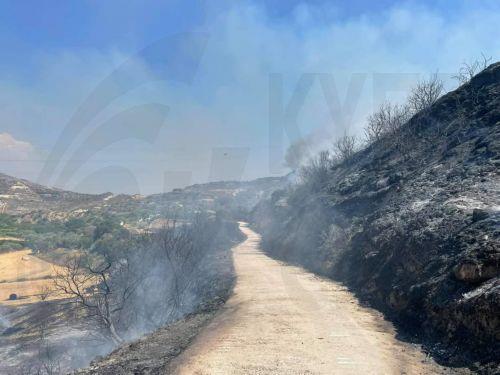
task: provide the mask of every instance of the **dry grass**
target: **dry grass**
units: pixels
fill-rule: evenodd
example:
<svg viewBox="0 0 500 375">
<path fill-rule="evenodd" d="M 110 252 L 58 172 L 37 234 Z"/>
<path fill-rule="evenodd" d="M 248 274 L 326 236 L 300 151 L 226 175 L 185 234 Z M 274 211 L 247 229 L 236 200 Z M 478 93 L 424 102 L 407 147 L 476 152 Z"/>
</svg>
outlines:
<svg viewBox="0 0 500 375">
<path fill-rule="evenodd" d="M 52 289 L 54 276 L 58 266 L 33 256 L 31 250 L 27 249 L 0 254 L 0 304 L 11 305 L 17 305 L 29 303 L 39 302 L 41 295 Z M 9 295 L 14 293 L 18 295 L 18 300 L 8 301 Z M 47 299 L 55 299 L 58 297 L 52 293 L 47 296 Z"/>
<path fill-rule="evenodd" d="M 23 242 L 24 240 L 20 238 L 7 236 L 0 236 L 0 241 L 18 242 Z"/>
</svg>

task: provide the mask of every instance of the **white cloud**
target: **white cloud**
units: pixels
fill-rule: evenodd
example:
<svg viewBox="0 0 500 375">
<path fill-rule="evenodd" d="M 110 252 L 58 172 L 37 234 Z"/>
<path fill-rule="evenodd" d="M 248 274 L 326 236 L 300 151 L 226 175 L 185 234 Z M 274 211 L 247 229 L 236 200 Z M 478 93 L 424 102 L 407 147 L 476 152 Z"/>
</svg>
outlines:
<svg viewBox="0 0 500 375">
<path fill-rule="evenodd" d="M 33 179 L 34 173 L 40 168 L 40 156 L 35 147 L 30 142 L 19 140 L 9 133 L 3 132 L 5 133 L 0 133 L 0 172 L 19 177 Z"/>
<path fill-rule="evenodd" d="M 7 133 L 0 133 L 0 161 L 21 161 L 28 160 L 32 156 L 34 152 L 34 148 L 32 144 L 28 142 L 18 140 L 14 138 L 11 134 Z"/>
</svg>

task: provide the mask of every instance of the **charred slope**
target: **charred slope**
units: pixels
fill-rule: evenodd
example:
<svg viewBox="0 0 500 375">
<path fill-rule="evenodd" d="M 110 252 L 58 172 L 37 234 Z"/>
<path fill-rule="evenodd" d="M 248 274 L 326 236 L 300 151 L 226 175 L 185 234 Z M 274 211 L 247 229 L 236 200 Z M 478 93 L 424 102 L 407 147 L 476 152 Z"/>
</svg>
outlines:
<svg viewBox="0 0 500 375">
<path fill-rule="evenodd" d="M 479 369 L 494 372 L 500 357 L 500 215 L 500 63 L 495 63 L 460 88 L 445 95 L 427 111 L 418 113 L 403 126 L 396 135 L 388 136 L 354 155 L 352 159 L 331 168 L 324 177 L 313 183 L 306 181 L 292 188 L 274 193 L 271 199 L 264 201 L 254 210 L 255 226 L 263 235 L 264 246 L 270 254 L 289 261 L 299 263 L 319 273 L 343 281 L 361 296 L 422 340 L 433 343 L 434 352 L 450 364 L 467 364 L 471 366 L 480 361 Z"/>
</svg>

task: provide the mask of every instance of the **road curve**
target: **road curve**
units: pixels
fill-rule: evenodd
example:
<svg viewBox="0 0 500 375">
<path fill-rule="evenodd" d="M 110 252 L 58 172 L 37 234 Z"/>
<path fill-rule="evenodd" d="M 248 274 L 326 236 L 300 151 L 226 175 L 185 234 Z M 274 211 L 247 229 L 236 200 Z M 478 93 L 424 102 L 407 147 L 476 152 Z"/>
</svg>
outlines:
<svg viewBox="0 0 500 375">
<path fill-rule="evenodd" d="M 451 374 L 451 370 L 438 366 L 415 346 L 397 340 L 392 325 L 385 321 L 378 312 L 361 306 L 353 296 L 342 285 L 316 276 L 300 268 L 286 265 L 267 256 L 260 249 L 260 236 L 243 223 L 239 226 L 248 239 L 233 249 L 233 254 L 237 280 L 233 295 L 214 319 L 197 337 L 190 347 L 172 362 L 169 372 L 177 374 L 330 374 Z"/>
</svg>

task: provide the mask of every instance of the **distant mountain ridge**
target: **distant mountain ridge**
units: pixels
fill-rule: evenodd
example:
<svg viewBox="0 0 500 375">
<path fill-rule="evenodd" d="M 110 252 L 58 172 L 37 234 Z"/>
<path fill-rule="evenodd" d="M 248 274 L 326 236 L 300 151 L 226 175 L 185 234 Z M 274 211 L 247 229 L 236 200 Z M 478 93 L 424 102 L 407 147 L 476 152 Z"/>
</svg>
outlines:
<svg viewBox="0 0 500 375">
<path fill-rule="evenodd" d="M 106 193 L 100 194 L 89 194 L 73 192 L 55 188 L 46 187 L 30 181 L 0 173 L 0 213 L 4 213 L 27 218 L 34 213 L 44 216 L 49 219 L 60 219 L 68 216 L 76 216 L 88 211 L 128 213 L 138 210 L 155 212 L 162 209 L 166 210 L 180 207 L 201 205 L 205 209 L 216 209 L 218 201 L 225 200 L 231 200 L 249 210 L 259 201 L 269 195 L 276 189 L 281 188 L 287 184 L 286 179 L 281 177 L 266 177 L 248 181 L 223 181 L 192 185 L 165 193 L 153 194 L 148 196 Z"/>
<path fill-rule="evenodd" d="M 56 208 L 64 210 L 73 209 L 79 206 L 91 205 L 101 201 L 112 195 L 111 193 L 99 194 L 100 195 L 78 193 L 55 188 L 49 188 L 27 180 L 13 177 L 0 172 L 0 211 L 3 213 L 9 213 L 18 215 L 36 210 L 44 211 Z"/>
</svg>

